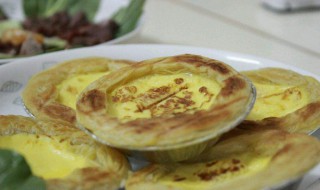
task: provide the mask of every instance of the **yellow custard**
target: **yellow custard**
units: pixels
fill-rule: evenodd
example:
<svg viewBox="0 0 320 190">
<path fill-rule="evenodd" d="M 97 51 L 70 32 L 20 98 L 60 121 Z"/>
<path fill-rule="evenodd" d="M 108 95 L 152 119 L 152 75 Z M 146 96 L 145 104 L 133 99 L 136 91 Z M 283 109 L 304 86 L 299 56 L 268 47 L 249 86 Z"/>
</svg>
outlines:
<svg viewBox="0 0 320 190">
<path fill-rule="evenodd" d="M 81 92 L 83 90 L 91 83 L 104 75 L 108 74 L 110 72 L 97 72 L 99 73 L 81 74 L 73 75 L 65 80 L 57 86 L 59 93 L 58 101 L 62 104 L 72 108 L 76 110 L 76 101 L 78 96 Z"/>
<path fill-rule="evenodd" d="M 125 121 L 133 120 L 139 118 L 148 118 L 165 115 L 175 114 L 185 112 L 193 112 L 199 110 L 206 110 L 210 108 L 219 92 L 221 87 L 217 82 L 207 77 L 196 75 L 189 73 L 178 73 L 180 74 L 164 75 L 156 74 L 139 78 L 128 83 L 113 90 L 109 96 L 108 109 L 109 114 L 122 120 Z"/>
<path fill-rule="evenodd" d="M 309 98 L 308 93 L 303 87 L 287 86 L 281 86 L 269 84 L 264 84 L 254 83 L 257 91 L 257 98 L 254 106 L 247 118 L 247 120 L 260 120 L 269 117 L 281 117 L 286 115 L 304 106 L 309 102 Z"/>
<path fill-rule="evenodd" d="M 11 149 L 18 152 L 23 155 L 30 166 L 32 171 L 35 175 L 43 177 L 44 179 L 61 178 L 65 177 L 70 174 L 76 169 L 87 167 L 94 166 L 94 164 L 90 159 L 91 156 L 93 156 L 93 151 L 88 150 L 81 152 L 86 154 L 77 153 L 73 150 L 72 146 L 69 141 L 62 141 L 61 139 L 55 138 L 50 137 L 42 135 L 24 134 L 17 134 L 10 136 L 0 136 L 0 148 L 4 148 Z"/>
</svg>

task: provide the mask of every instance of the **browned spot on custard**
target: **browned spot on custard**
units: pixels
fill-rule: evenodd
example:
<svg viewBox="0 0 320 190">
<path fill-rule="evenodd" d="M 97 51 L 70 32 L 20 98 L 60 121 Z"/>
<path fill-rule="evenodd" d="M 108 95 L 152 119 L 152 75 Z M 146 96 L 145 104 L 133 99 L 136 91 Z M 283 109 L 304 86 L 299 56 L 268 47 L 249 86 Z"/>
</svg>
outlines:
<svg viewBox="0 0 320 190">
<path fill-rule="evenodd" d="M 134 86 L 127 86 L 125 87 L 120 89 L 116 91 L 115 95 L 113 96 L 112 97 L 112 101 L 115 102 L 119 102 L 124 103 L 130 101 L 132 101 L 134 98 L 133 93 L 134 95 L 137 91 L 137 88 Z"/>
<path fill-rule="evenodd" d="M 119 102 L 120 101 L 120 97 L 118 96 L 112 96 L 112 102 Z"/>
<path fill-rule="evenodd" d="M 170 91 L 170 87 L 168 86 L 162 86 L 158 88 L 154 88 L 147 91 L 150 92 L 151 92 L 161 95 L 166 94 Z"/>
<path fill-rule="evenodd" d="M 177 78 L 173 81 L 177 84 L 180 84 L 184 82 L 184 79 L 182 78 Z"/>
<path fill-rule="evenodd" d="M 181 98 L 177 97 L 178 99 L 177 103 L 178 101 L 179 104 L 183 104 L 186 108 L 187 107 L 191 106 L 195 104 L 195 102 L 189 99 L 185 98 Z"/>
<path fill-rule="evenodd" d="M 218 161 L 214 161 L 212 162 L 206 163 L 206 167 L 210 167 L 218 163 Z"/>
<path fill-rule="evenodd" d="M 236 172 L 240 170 L 243 166 L 241 163 L 240 165 L 240 160 L 234 159 L 231 160 L 231 165 L 228 167 L 223 167 L 215 169 L 211 171 L 207 171 L 199 173 L 195 173 L 194 175 L 197 175 L 201 180 L 208 181 L 214 178 L 214 177 L 228 173 L 232 173 Z M 214 161 L 210 163 L 207 163 L 206 166 L 209 167 L 216 164 L 217 162 L 218 161 Z M 240 166 L 242 165 L 242 167 Z"/>
<path fill-rule="evenodd" d="M 191 101 L 192 93 L 193 92 L 188 92 L 187 89 L 187 87 L 181 87 L 178 91 L 167 96 L 157 102 L 149 107 L 152 117 L 162 115 L 166 115 L 175 114 L 175 110 L 180 109 L 184 109 L 184 111 L 191 110 L 187 107 L 189 107 L 195 104 L 195 103 L 192 99 Z M 178 93 L 181 92 L 185 96 L 181 97 L 176 96 L 177 92 Z M 159 104 L 162 103 L 164 104 Z"/>
<path fill-rule="evenodd" d="M 186 96 L 183 96 L 187 99 L 191 99 L 192 97 L 193 92 L 189 91 L 185 91 L 182 93 Z"/>
<path fill-rule="evenodd" d="M 133 100 L 135 98 L 131 95 L 124 95 L 120 98 L 120 102 L 123 103 L 128 102 Z"/>
<path fill-rule="evenodd" d="M 231 172 L 235 172 L 240 170 L 240 168 L 236 166 L 234 168 L 233 166 L 230 170 Z"/>
<path fill-rule="evenodd" d="M 204 181 L 208 181 L 215 177 L 219 175 L 217 171 L 212 171 L 208 172 L 203 172 L 196 175 L 200 178 L 200 179 Z"/>
<path fill-rule="evenodd" d="M 136 112 L 141 112 L 147 109 L 153 110 L 153 112 L 157 109 L 159 104 L 164 101 L 168 99 L 169 102 L 173 102 L 168 98 L 176 97 L 175 95 L 185 89 L 187 89 L 187 87 L 185 86 L 180 87 L 180 88 L 177 92 L 169 93 L 171 87 L 167 86 L 162 86 L 162 87 L 150 89 L 144 94 L 139 95 L 138 97 L 141 98 L 141 97 L 145 99 L 156 99 L 155 101 L 150 104 L 146 106 L 144 106 L 139 104 L 138 103 Z M 188 104 L 190 104 L 190 102 L 183 102 L 186 100 L 181 100 L 181 103 Z M 167 105 L 169 106 L 168 103 Z M 163 105 L 162 106 L 164 109 Z M 171 105 L 170 106 L 171 108 Z"/>
<path fill-rule="evenodd" d="M 125 87 L 125 88 L 128 92 L 133 93 L 133 94 L 137 92 L 137 87 L 135 86 L 129 86 Z"/>
<path fill-rule="evenodd" d="M 78 94 L 78 90 L 76 88 L 68 86 L 67 91 L 73 94 Z"/>
<path fill-rule="evenodd" d="M 282 98 L 283 100 L 287 99 L 293 94 L 297 94 L 300 100 L 302 95 L 300 90 L 298 89 L 292 88 L 290 89 L 285 90 L 284 94 Z"/>
<path fill-rule="evenodd" d="M 181 181 L 186 180 L 186 177 L 181 177 L 176 175 L 173 177 L 173 181 L 177 182 Z"/>
<path fill-rule="evenodd" d="M 245 84 L 246 85 L 245 81 L 240 78 L 239 78 L 235 76 L 229 78 L 224 81 L 225 83 L 225 87 L 222 88 L 220 93 L 221 93 L 222 96 L 228 96 L 235 93 L 235 92 L 244 88 L 245 88 Z"/>
<path fill-rule="evenodd" d="M 236 159 L 232 159 L 232 163 L 235 164 L 241 163 L 240 162 L 240 160 Z"/>
<path fill-rule="evenodd" d="M 170 87 L 168 86 L 161 86 L 161 87 L 149 89 L 148 91 L 142 94 L 138 95 L 138 98 L 152 99 L 156 99 L 166 94 L 169 94 L 170 90 Z"/>
<path fill-rule="evenodd" d="M 229 170 L 229 168 L 220 168 L 219 173 L 220 174 L 224 174 L 228 172 Z"/>
<path fill-rule="evenodd" d="M 199 92 L 204 94 L 208 94 L 208 90 L 205 86 L 201 86 L 203 87 L 199 88 Z"/>
<path fill-rule="evenodd" d="M 222 74 L 228 74 L 230 71 L 227 66 L 226 66 L 222 63 L 216 60 L 212 59 L 204 59 L 203 57 L 195 55 L 191 55 L 188 54 L 184 55 L 177 56 L 172 59 L 174 59 L 173 61 L 179 62 L 183 62 L 193 64 L 197 66 L 197 67 L 204 66 L 209 67 L 214 70 Z"/>
<path fill-rule="evenodd" d="M 190 108 L 187 108 L 195 104 L 195 102 L 191 100 L 191 99 L 174 96 L 172 96 L 172 99 L 170 99 L 166 100 L 164 104 L 160 105 L 155 105 L 150 108 L 151 114 L 153 116 L 165 115 L 176 114 L 173 112 L 177 109 L 184 109 L 184 111 L 190 110 Z M 160 110 L 160 115 L 159 113 Z"/>
</svg>

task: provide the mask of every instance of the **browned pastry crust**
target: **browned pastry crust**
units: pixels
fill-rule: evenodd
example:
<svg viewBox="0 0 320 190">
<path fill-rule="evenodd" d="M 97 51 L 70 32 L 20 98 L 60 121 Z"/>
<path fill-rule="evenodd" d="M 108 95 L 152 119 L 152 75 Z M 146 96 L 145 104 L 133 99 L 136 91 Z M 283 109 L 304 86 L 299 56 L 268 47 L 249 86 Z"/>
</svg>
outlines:
<svg viewBox="0 0 320 190">
<path fill-rule="evenodd" d="M 8 136 L 16 134 L 24 133 L 38 135 L 44 135 L 53 138 L 58 138 L 68 142 L 81 151 L 81 147 L 89 146 L 90 147 L 94 147 L 96 151 L 95 159 L 94 161 L 98 166 L 84 168 L 73 171 L 70 175 L 65 178 L 57 179 L 50 179 L 46 180 L 47 190 L 66 189 L 66 190 L 81 189 L 85 190 L 100 189 L 116 190 L 120 187 L 120 183 L 127 177 L 129 169 L 129 165 L 125 157 L 117 151 L 102 144 L 96 142 L 83 132 L 75 128 L 70 124 L 62 123 L 55 120 L 37 120 L 21 116 L 10 115 L 8 116 L 0 116 L 0 136 Z"/>
<path fill-rule="evenodd" d="M 255 190 L 267 188 L 275 188 L 297 179 L 302 176 L 309 170 L 315 166 L 320 162 L 320 142 L 316 138 L 308 136 L 304 134 L 294 134 L 279 130 L 240 130 L 236 129 L 224 137 L 214 146 L 207 152 L 199 156 L 190 163 L 170 164 L 165 165 L 153 164 L 145 168 L 134 173 L 128 179 L 126 185 L 127 190 L 149 189 L 166 190 L 168 189 L 173 190 L 189 189 L 226 190 L 234 189 L 241 190 Z M 246 162 L 242 159 L 247 157 L 242 155 L 249 155 L 251 158 L 268 157 L 269 159 L 266 166 L 250 174 L 245 173 L 241 174 L 241 169 L 246 170 Z M 226 160 L 230 160 L 230 164 L 226 166 Z M 214 165 L 220 165 L 219 167 L 211 167 Z M 202 184 L 201 188 L 196 186 Z"/>
<path fill-rule="evenodd" d="M 239 127 L 246 128 L 254 128 L 259 127 L 266 128 L 275 128 L 280 129 L 291 132 L 298 132 L 309 133 L 316 130 L 320 127 L 320 82 L 313 78 L 309 76 L 305 76 L 300 74 L 293 71 L 288 70 L 280 68 L 263 68 L 265 69 L 254 70 L 250 71 L 242 72 L 241 73 L 248 77 L 253 83 L 258 82 L 262 82 L 266 81 L 275 85 L 300 86 L 308 90 L 309 96 L 309 103 L 304 106 L 285 115 L 281 117 L 267 117 L 260 120 L 250 120 L 246 119 Z M 259 91 L 256 92 L 259 94 Z"/>
<path fill-rule="evenodd" d="M 23 101 L 27 110 L 35 117 L 44 118 L 48 118 L 57 119 L 61 121 L 65 121 L 74 124 L 76 120 L 75 115 L 75 110 L 58 102 L 58 94 L 57 85 L 59 84 L 70 76 L 76 74 L 84 74 L 88 73 L 113 71 L 133 63 L 133 62 L 126 60 L 115 60 L 99 57 L 90 57 L 88 58 L 76 59 L 67 61 L 59 64 L 47 70 L 41 72 L 33 76 L 28 82 L 22 94 Z"/>
<path fill-rule="evenodd" d="M 95 135 L 98 139 L 110 145 L 126 149 L 147 150 L 161 149 L 164 150 L 192 145 L 217 137 L 221 134 L 231 129 L 245 117 L 254 101 L 254 89 L 249 81 L 229 66 L 219 61 L 196 55 L 186 54 L 176 56 L 159 58 L 143 61 L 137 64 L 119 70 L 92 83 L 79 97 L 77 104 L 77 118 L 80 128 L 84 128 Z M 214 102 L 208 110 L 204 110 L 165 115 L 143 119 L 137 119 L 125 122 L 113 117 L 108 114 L 108 104 L 111 100 L 110 93 L 116 88 L 141 77 L 156 74 L 171 74 L 174 73 L 190 73 L 207 77 L 216 82 L 222 87 Z"/>
</svg>

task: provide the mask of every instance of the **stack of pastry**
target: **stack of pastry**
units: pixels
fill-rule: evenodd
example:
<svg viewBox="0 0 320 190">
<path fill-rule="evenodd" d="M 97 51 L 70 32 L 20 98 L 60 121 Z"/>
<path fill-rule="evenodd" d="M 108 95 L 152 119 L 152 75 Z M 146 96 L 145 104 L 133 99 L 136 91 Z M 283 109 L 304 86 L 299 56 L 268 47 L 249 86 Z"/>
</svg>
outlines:
<svg viewBox="0 0 320 190">
<path fill-rule="evenodd" d="M 21 152 L 30 161 L 33 173 L 45 179 L 48 188 L 81 189 L 117 189 L 124 185 L 127 190 L 144 189 L 198 189 L 218 190 L 223 189 L 258 189 L 279 187 L 301 177 L 320 162 L 320 141 L 308 135 L 320 126 L 320 83 L 313 78 L 280 68 L 268 68 L 240 73 L 225 63 L 212 59 L 196 55 L 185 54 L 176 56 L 156 58 L 135 63 L 127 60 L 115 60 L 95 57 L 68 61 L 40 73 L 31 78 L 23 93 L 23 99 L 26 109 L 36 118 L 26 118 L 19 116 L 0 116 L 0 122 L 2 126 L 0 141 L 0 147 L 11 148 Z M 31 142 L 32 146 L 47 156 L 48 162 L 53 159 L 60 160 L 54 170 L 45 164 L 40 166 L 32 151 L 23 151 L 24 147 L 29 146 L 26 142 Z M 131 171 L 126 157 L 148 161 L 147 166 Z M 57 150 L 63 152 L 57 156 Z"/>
</svg>

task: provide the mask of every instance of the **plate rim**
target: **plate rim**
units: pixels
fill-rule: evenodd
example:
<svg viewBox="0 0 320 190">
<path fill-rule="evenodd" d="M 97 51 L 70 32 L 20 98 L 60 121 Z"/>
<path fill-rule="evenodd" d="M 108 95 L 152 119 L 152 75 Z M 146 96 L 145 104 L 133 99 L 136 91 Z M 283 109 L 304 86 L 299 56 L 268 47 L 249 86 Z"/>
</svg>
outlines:
<svg viewBox="0 0 320 190">
<path fill-rule="evenodd" d="M 246 61 L 255 61 L 260 62 L 256 65 L 262 65 L 263 68 L 267 63 L 274 65 L 278 65 L 282 68 L 287 68 L 297 72 L 301 74 L 308 75 L 314 77 L 318 80 L 320 80 L 320 76 L 305 69 L 292 65 L 279 61 L 251 54 L 242 53 L 233 51 L 223 50 L 191 45 L 169 44 L 145 43 L 134 43 L 130 44 L 101 44 L 93 46 L 88 47 L 84 47 L 53 52 L 37 55 L 35 56 L 19 58 L 3 64 L 2 65 L 0 59 L 0 73 L 3 68 L 10 67 L 9 65 L 15 65 L 24 64 L 22 62 L 42 59 L 48 56 L 51 56 L 57 54 L 63 56 L 70 54 L 73 54 L 78 52 L 82 52 L 87 50 L 100 49 L 118 48 L 120 47 L 137 49 L 135 48 L 160 49 L 165 49 L 169 52 L 173 51 L 172 48 L 177 49 L 195 50 L 203 52 L 211 52 L 214 54 L 219 54 L 224 57 L 240 58 L 239 60 L 234 60 L 230 59 L 230 61 L 240 61 L 247 65 Z M 241 58 L 245 58 L 242 61 Z M 226 63 L 230 65 L 227 61 Z"/>
</svg>

